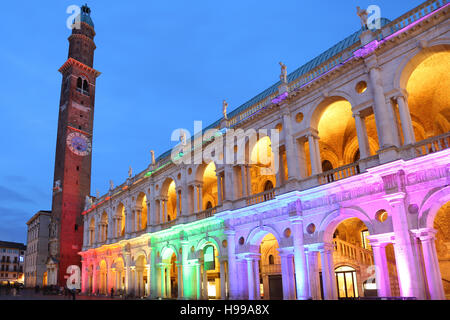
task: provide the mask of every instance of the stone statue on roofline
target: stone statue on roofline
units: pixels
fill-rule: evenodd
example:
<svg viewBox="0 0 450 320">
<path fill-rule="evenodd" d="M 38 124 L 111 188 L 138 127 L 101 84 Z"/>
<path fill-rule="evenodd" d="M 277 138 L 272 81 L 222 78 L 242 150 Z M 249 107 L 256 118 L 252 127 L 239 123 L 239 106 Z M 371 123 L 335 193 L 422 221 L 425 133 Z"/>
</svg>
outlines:
<svg viewBox="0 0 450 320">
<path fill-rule="evenodd" d="M 128 172 L 128 177 L 131 178 L 132 176 L 132 168 L 130 165 Z"/>
<path fill-rule="evenodd" d="M 367 10 L 361 9 L 358 5 L 357 7 L 357 14 L 359 17 L 361 21 L 361 24 L 364 30 L 367 30 L 368 28 L 367 24 L 368 22 L 368 14 Z"/>
<path fill-rule="evenodd" d="M 96 196 L 98 200 L 100 197 L 100 193 L 98 189 L 96 191 Z"/>
<path fill-rule="evenodd" d="M 85 200 L 85 205 L 84 210 L 88 210 L 92 205 L 92 200 L 90 196 L 88 195 L 86 195 Z"/>
<path fill-rule="evenodd" d="M 113 190 L 114 188 L 114 184 L 112 180 L 110 180 L 110 190 Z"/>
<path fill-rule="evenodd" d="M 151 156 L 151 164 L 154 165 L 155 163 L 155 157 L 154 150 L 150 150 Z"/>
<path fill-rule="evenodd" d="M 223 115 L 225 120 L 228 120 L 227 114 L 227 110 L 228 104 L 226 101 L 227 100 L 223 100 Z"/>
<path fill-rule="evenodd" d="M 183 146 L 187 145 L 186 144 L 186 132 L 184 130 L 180 130 L 180 141 Z"/>
<path fill-rule="evenodd" d="M 287 82 L 287 69 L 286 65 L 281 62 L 279 62 L 279 63 L 281 67 L 281 72 L 280 79 L 283 84 L 286 84 Z"/>
</svg>

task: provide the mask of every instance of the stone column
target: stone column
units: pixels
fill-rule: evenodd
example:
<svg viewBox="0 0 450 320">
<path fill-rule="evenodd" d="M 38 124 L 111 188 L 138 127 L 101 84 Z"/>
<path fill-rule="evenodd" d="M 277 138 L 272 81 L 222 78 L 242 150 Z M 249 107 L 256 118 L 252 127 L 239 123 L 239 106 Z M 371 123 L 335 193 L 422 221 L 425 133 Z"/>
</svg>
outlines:
<svg viewBox="0 0 450 320">
<path fill-rule="evenodd" d="M 299 219 L 297 220 L 292 220 L 291 223 L 292 237 L 293 235 L 294 255 L 295 279 L 298 300 L 306 300 L 310 298 L 309 289 L 309 282 L 308 275 L 307 264 L 304 246 L 303 221 Z"/>
<path fill-rule="evenodd" d="M 96 267 L 94 263 L 93 271 L 92 288 L 92 293 L 95 294 L 98 288 L 98 274 L 97 265 Z"/>
<path fill-rule="evenodd" d="M 201 265 L 202 277 L 202 299 L 207 300 L 208 300 L 208 288 L 207 271 L 204 267 L 204 263 L 202 261 Z"/>
<path fill-rule="evenodd" d="M 439 263 L 436 251 L 435 242 L 435 235 L 437 231 L 433 229 L 430 229 L 425 232 L 420 234 L 420 238 L 422 245 L 422 249 L 425 269 L 428 286 L 429 293 L 432 300 L 445 300 L 446 298 L 442 282 L 442 278 L 440 270 Z"/>
<path fill-rule="evenodd" d="M 166 269 L 164 264 L 162 263 L 159 264 L 160 272 L 160 283 L 161 281 L 160 288 L 160 292 L 161 298 L 165 298 L 167 294 L 166 291 L 166 274 L 165 276 Z"/>
<path fill-rule="evenodd" d="M 233 167 L 230 165 L 226 164 L 224 167 L 224 185 L 225 191 L 224 200 L 231 201 L 235 200 L 234 180 L 234 176 Z"/>
<path fill-rule="evenodd" d="M 86 263 L 83 257 L 83 259 L 81 262 L 82 266 L 81 267 L 81 292 L 85 294 L 87 293 L 87 286 L 88 272 L 86 269 Z"/>
<path fill-rule="evenodd" d="M 193 185 L 193 213 L 195 213 L 199 212 L 198 207 L 198 187 L 197 185 Z"/>
<path fill-rule="evenodd" d="M 159 215 L 160 214 L 157 209 L 158 208 L 157 204 L 157 200 L 156 198 L 152 198 L 151 203 L 152 204 L 150 207 L 149 212 L 149 219 L 152 226 L 157 224 L 157 218 Z"/>
<path fill-rule="evenodd" d="M 164 211 L 164 202 L 162 198 L 159 198 L 159 224 L 162 224 L 163 223 Z"/>
<path fill-rule="evenodd" d="M 203 194 L 202 185 L 199 185 L 198 188 L 199 202 L 198 207 L 199 205 L 199 209 L 198 211 L 200 212 L 204 210 L 203 207 Z"/>
<path fill-rule="evenodd" d="M 250 169 L 251 165 L 246 165 L 246 174 L 247 184 L 246 182 L 247 190 L 247 196 L 250 196 L 252 194 L 251 181 L 251 174 Z"/>
<path fill-rule="evenodd" d="M 181 190 L 176 190 L 176 215 L 178 218 L 181 214 Z"/>
<path fill-rule="evenodd" d="M 182 271 L 183 273 L 182 267 L 182 263 L 180 262 L 178 262 L 176 266 L 177 267 L 178 281 L 178 299 L 182 299 L 183 297 L 183 276 Z"/>
<path fill-rule="evenodd" d="M 415 297 L 418 299 L 425 299 L 424 291 L 421 284 L 423 281 L 421 273 L 419 271 L 417 258 L 415 254 L 415 244 L 409 229 L 407 214 L 404 203 L 405 199 L 405 195 L 402 193 L 398 193 L 392 195 L 387 198 L 392 208 L 392 222 L 395 235 L 394 248 L 399 284 L 402 297 Z"/>
<path fill-rule="evenodd" d="M 152 249 L 150 253 L 150 298 L 154 298 L 158 297 L 158 273 L 156 261 L 156 255 L 154 250 Z"/>
<path fill-rule="evenodd" d="M 321 299 L 320 290 L 320 282 L 318 268 L 318 260 L 317 251 L 307 251 L 306 255 L 307 255 L 308 270 L 309 286 L 309 294 L 313 300 L 319 300 Z"/>
<path fill-rule="evenodd" d="M 137 210 L 133 209 L 129 211 L 131 212 L 130 216 L 130 231 L 129 229 L 130 234 L 132 234 L 136 232 L 136 211 Z"/>
<path fill-rule="evenodd" d="M 279 247 L 279 255 L 281 259 L 282 278 L 283 296 L 283 300 L 295 300 L 295 293 L 293 283 L 294 285 L 294 277 L 292 265 L 292 253 L 285 249 Z"/>
<path fill-rule="evenodd" d="M 94 243 L 96 246 L 99 242 L 101 237 L 100 234 L 100 227 L 99 222 L 97 216 L 95 218 L 95 239 Z"/>
<path fill-rule="evenodd" d="M 279 169 L 277 170 L 276 179 L 276 186 L 277 188 L 283 186 L 285 183 L 285 171 L 283 157 L 283 153 L 279 151 L 278 158 L 279 156 L 278 164 L 279 162 Z"/>
<path fill-rule="evenodd" d="M 147 286 L 146 284 L 147 296 L 150 297 L 151 297 L 152 289 L 151 291 L 152 279 L 151 269 L 152 269 L 154 265 L 148 264 L 146 265 L 147 269 Z"/>
<path fill-rule="evenodd" d="M 141 269 L 139 268 L 135 268 L 134 271 L 134 293 L 136 297 L 141 297 L 139 296 L 143 293 L 139 290 L 141 289 L 140 284 L 141 273 Z"/>
<path fill-rule="evenodd" d="M 84 232 L 83 239 L 83 248 L 85 248 L 89 245 L 88 240 L 89 242 L 89 229 L 87 216 L 84 216 L 83 223 L 83 234 Z"/>
<path fill-rule="evenodd" d="M 318 137 L 311 133 L 312 134 L 308 134 L 309 149 L 311 166 L 311 175 L 315 175 L 321 173 L 322 171 L 320 156 L 319 146 L 318 141 Z"/>
<path fill-rule="evenodd" d="M 254 269 L 253 265 L 254 261 L 252 257 L 246 257 L 247 267 L 248 290 L 248 300 L 254 300 L 256 299 L 255 280 Z"/>
<path fill-rule="evenodd" d="M 165 266 L 166 280 L 166 294 L 167 298 L 171 298 L 172 294 L 171 293 L 172 288 L 171 287 L 171 266 L 170 264 Z"/>
<path fill-rule="evenodd" d="M 386 247 L 387 243 L 371 243 L 373 253 L 375 268 L 377 287 L 379 297 L 390 297 L 391 295 L 390 279 L 388 266 L 386 254 Z"/>
<path fill-rule="evenodd" d="M 297 145 L 293 139 L 291 127 L 291 117 L 289 113 L 284 113 L 282 117 L 283 117 L 284 138 L 285 142 L 288 171 L 288 180 L 297 179 L 299 176 L 299 167 L 298 156 Z"/>
<path fill-rule="evenodd" d="M 153 206 L 151 205 L 152 201 L 148 200 L 150 201 L 147 201 L 147 229 L 153 224 L 153 220 L 152 218 L 154 214 L 153 211 Z"/>
<path fill-rule="evenodd" d="M 125 208 L 125 237 L 128 238 L 129 238 L 129 234 L 131 233 L 131 216 L 132 214 L 130 209 L 129 208 Z"/>
<path fill-rule="evenodd" d="M 246 197 L 247 196 L 246 179 L 246 166 L 244 165 L 242 165 L 240 166 L 241 170 L 241 183 L 242 193 L 242 197 Z"/>
<path fill-rule="evenodd" d="M 164 199 L 163 202 L 164 206 L 163 204 L 163 222 L 167 222 L 168 220 L 168 199 Z"/>
<path fill-rule="evenodd" d="M 201 267 L 200 263 L 198 263 L 195 265 L 196 269 L 196 276 L 197 294 L 197 300 L 200 300 L 202 297 L 201 284 L 202 280 L 201 275 Z"/>
<path fill-rule="evenodd" d="M 326 244 L 326 242 L 320 250 L 321 259 L 322 265 L 322 278 L 324 297 L 325 300 L 337 300 L 337 295 L 336 280 L 334 271 L 333 254 L 333 248 L 331 244 Z"/>
<path fill-rule="evenodd" d="M 219 206 L 222 205 L 222 200 L 223 202 L 222 195 L 222 182 L 221 173 L 219 173 L 215 176 L 217 176 L 217 180 L 218 194 L 218 204 Z"/>
<path fill-rule="evenodd" d="M 400 95 L 396 97 L 399 112 L 401 124 L 404 140 L 404 145 L 407 145 L 415 143 L 415 136 L 413 128 L 412 123 L 410 112 L 408 105 L 407 100 L 404 95 Z"/>
<path fill-rule="evenodd" d="M 373 110 L 375 115 L 377 131 L 379 140 L 380 149 L 390 147 L 395 145 L 394 128 L 394 124 L 390 120 L 390 112 L 386 103 L 382 80 L 380 69 L 376 57 L 372 54 L 365 62 L 368 69 L 369 70 L 370 84 L 372 91 L 374 102 L 374 106 Z"/>
<path fill-rule="evenodd" d="M 229 293 L 229 299 L 234 300 L 238 298 L 238 290 L 237 270 L 236 266 L 235 245 L 235 230 L 225 230 L 224 232 L 226 235 L 227 244 L 228 264 L 228 271 Z"/>
<path fill-rule="evenodd" d="M 260 257 L 259 256 L 255 256 L 253 260 L 254 271 L 255 283 L 255 300 L 259 300 L 261 299 L 260 288 L 260 280 L 259 267 L 259 263 Z"/>
<path fill-rule="evenodd" d="M 222 259 L 220 261 L 220 294 L 221 300 L 225 300 L 226 298 L 226 269 L 225 267 L 226 261 Z"/>
<path fill-rule="evenodd" d="M 364 119 L 359 112 L 355 114 L 353 114 L 354 120 L 355 118 L 355 123 L 357 134 L 358 144 L 360 152 L 360 159 L 364 159 L 370 156 L 370 151 L 368 138 L 367 131 Z"/>
<path fill-rule="evenodd" d="M 125 269 L 125 290 L 127 294 L 130 294 L 132 291 L 131 272 L 131 268 L 130 266 L 126 266 Z"/>
</svg>

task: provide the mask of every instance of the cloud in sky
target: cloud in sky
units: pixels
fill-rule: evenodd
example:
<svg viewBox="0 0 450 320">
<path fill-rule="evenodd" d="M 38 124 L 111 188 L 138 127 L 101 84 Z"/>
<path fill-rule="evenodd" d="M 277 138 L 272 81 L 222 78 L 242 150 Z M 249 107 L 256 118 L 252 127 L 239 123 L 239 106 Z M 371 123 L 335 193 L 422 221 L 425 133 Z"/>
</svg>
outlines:
<svg viewBox="0 0 450 320">
<path fill-rule="evenodd" d="M 21 203 L 32 204 L 36 203 L 35 200 L 29 198 L 27 194 L 26 193 L 22 193 L 7 187 L 3 186 L 0 185 L 0 204 L 8 203 L 8 204 L 12 202 L 17 203 Z"/>
</svg>

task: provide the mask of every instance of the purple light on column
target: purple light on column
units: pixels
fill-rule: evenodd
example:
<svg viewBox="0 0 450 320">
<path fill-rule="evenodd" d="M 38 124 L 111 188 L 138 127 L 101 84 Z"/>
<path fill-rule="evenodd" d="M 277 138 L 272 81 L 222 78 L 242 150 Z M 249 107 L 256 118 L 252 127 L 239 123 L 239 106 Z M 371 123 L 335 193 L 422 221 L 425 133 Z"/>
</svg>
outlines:
<svg viewBox="0 0 450 320">
<path fill-rule="evenodd" d="M 359 49 L 354 52 L 354 56 L 358 58 L 361 58 L 370 54 L 373 52 L 374 52 L 381 42 L 374 40 L 363 47 Z"/>
<path fill-rule="evenodd" d="M 278 96 L 272 100 L 272 103 L 276 104 L 286 99 L 288 95 L 288 92 L 286 92 Z"/>
</svg>

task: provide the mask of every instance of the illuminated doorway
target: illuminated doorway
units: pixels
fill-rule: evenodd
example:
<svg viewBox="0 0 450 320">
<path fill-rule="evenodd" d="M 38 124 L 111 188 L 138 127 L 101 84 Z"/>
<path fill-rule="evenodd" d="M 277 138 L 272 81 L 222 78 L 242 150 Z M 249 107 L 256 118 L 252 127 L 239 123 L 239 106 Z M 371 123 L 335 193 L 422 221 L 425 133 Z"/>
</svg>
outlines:
<svg viewBox="0 0 450 320">
<path fill-rule="evenodd" d="M 336 280 L 338 293 L 338 299 L 358 298 L 359 297 L 357 285 L 356 270 L 349 266 L 342 266 L 335 269 Z"/>
</svg>

